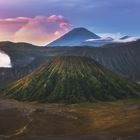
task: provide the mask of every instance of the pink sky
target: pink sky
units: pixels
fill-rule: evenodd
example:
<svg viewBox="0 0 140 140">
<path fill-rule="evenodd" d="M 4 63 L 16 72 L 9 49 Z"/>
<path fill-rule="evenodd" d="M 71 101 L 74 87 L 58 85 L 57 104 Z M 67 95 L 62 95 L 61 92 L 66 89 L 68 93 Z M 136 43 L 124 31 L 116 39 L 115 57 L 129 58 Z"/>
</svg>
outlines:
<svg viewBox="0 0 140 140">
<path fill-rule="evenodd" d="M 71 25 L 68 20 L 64 17 L 60 15 L 53 15 L 48 17 L 42 16 L 37 16 L 33 18 L 25 17 L 7 18 L 0 18 L 0 41 L 6 41 L 21 42 L 25 42 L 37 45 L 45 45 L 58 38 L 70 30 L 71 26 Z"/>
</svg>

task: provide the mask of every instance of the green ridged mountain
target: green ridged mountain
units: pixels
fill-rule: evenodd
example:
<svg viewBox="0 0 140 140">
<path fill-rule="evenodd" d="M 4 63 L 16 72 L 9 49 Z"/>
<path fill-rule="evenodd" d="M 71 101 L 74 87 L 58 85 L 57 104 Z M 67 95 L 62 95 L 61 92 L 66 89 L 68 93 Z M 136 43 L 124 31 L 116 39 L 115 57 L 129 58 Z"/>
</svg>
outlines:
<svg viewBox="0 0 140 140">
<path fill-rule="evenodd" d="M 83 57 L 69 56 L 62 56 L 60 57 L 55 57 L 45 64 L 41 66 L 33 72 L 25 77 L 2 88 L 0 92 L 0 95 L 4 97 L 12 98 L 25 101 L 53 102 L 56 103 L 76 103 L 85 102 L 106 101 L 110 101 L 120 99 L 124 99 L 132 97 L 140 97 L 140 87 L 139 85 L 128 80 L 113 73 L 102 66 L 96 62 L 92 59 Z"/>
</svg>

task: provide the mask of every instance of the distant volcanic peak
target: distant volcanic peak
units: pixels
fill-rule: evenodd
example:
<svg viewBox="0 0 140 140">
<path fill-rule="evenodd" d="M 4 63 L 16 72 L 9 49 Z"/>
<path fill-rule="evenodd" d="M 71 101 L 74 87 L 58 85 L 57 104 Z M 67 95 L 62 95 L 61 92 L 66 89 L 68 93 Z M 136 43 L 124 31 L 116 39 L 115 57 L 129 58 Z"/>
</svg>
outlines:
<svg viewBox="0 0 140 140">
<path fill-rule="evenodd" d="M 74 32 L 72 31 L 77 32 L 88 32 L 86 31 L 91 32 L 89 30 L 83 27 L 77 27 L 79 28 L 74 28 L 69 32 Z"/>
<path fill-rule="evenodd" d="M 120 42 L 125 43 L 129 42 L 133 42 L 139 40 L 140 38 L 139 37 L 129 36 L 125 36 L 121 38 L 117 41 Z"/>
<path fill-rule="evenodd" d="M 119 39 L 122 40 L 127 39 L 133 37 L 131 36 L 124 36 Z"/>
<path fill-rule="evenodd" d="M 91 38 L 98 39 L 102 38 L 97 35 L 93 33 L 85 28 L 75 28 L 73 29 L 58 39 L 47 45 L 48 46 L 81 46 L 81 43 L 86 40 Z"/>
<path fill-rule="evenodd" d="M 83 27 L 78 27 L 80 28 L 75 28 L 70 31 L 70 32 L 81 33 L 87 34 L 88 33 L 92 35 L 94 35 L 98 38 L 102 38 L 101 37 L 95 34 L 87 29 Z"/>
<path fill-rule="evenodd" d="M 77 30 L 78 31 L 79 30 L 80 31 L 84 30 L 82 31 L 89 31 L 89 30 L 83 27 L 79 27 L 71 29 L 73 30 Z"/>
<path fill-rule="evenodd" d="M 66 34 L 69 35 L 67 34 L 71 35 L 75 35 L 75 37 L 78 36 L 76 37 L 80 39 L 80 35 L 83 40 L 82 36 L 83 37 L 89 39 L 87 38 L 92 37 L 96 39 L 98 38 L 102 38 L 101 37 L 97 35 L 85 28 L 81 27 L 79 28 L 75 28 L 71 30 L 71 31 Z"/>
<path fill-rule="evenodd" d="M 78 28 L 74 28 L 69 32 L 73 31 L 78 32 L 88 32 L 86 31 L 93 33 L 87 29 L 83 27 L 76 27 Z"/>
<path fill-rule="evenodd" d="M 131 97 L 135 97 L 140 96 L 140 90 L 139 86 L 114 74 L 97 63 L 93 60 L 89 58 L 70 56 L 64 56 L 62 57 L 55 57 L 50 60 L 47 64 L 42 66 L 35 71 L 31 74 L 23 78 L 22 79 L 7 86 L 1 91 L 1 96 L 13 98 L 20 100 L 37 101 L 42 102 L 67 103 L 75 103 L 86 102 L 105 101 L 109 101 L 117 99 L 123 99 Z"/>
</svg>

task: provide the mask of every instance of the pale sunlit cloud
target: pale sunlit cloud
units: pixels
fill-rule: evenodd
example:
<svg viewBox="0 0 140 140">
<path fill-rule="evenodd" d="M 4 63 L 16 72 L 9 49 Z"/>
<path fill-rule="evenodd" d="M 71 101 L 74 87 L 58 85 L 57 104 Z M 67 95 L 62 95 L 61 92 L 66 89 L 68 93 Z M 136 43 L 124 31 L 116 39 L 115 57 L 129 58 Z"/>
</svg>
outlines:
<svg viewBox="0 0 140 140">
<path fill-rule="evenodd" d="M 4 41 L 8 40 L 9 41 L 20 42 L 24 42 L 31 43 L 37 45 L 45 45 L 58 38 L 70 30 L 71 26 L 71 25 L 68 20 L 61 15 L 53 15 L 48 17 L 42 16 L 37 16 L 34 18 L 24 17 L 10 18 L 0 19 L 0 41 Z"/>
<path fill-rule="evenodd" d="M 105 38 L 110 37 L 114 39 L 118 39 L 122 37 L 123 35 L 119 32 L 115 33 L 99 33 L 97 34 L 103 38 Z"/>
<path fill-rule="evenodd" d="M 10 57 L 6 54 L 4 52 L 0 51 L 0 68 L 3 67 L 8 68 L 12 67 L 11 61 Z"/>
</svg>

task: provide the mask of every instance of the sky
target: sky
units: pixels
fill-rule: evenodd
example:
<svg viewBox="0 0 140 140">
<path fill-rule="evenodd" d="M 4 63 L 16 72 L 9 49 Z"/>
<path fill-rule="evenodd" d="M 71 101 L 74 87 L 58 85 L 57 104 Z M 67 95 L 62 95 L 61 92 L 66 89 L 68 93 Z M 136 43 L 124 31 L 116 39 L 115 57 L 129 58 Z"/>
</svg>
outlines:
<svg viewBox="0 0 140 140">
<path fill-rule="evenodd" d="M 31 43 L 37 45 L 45 45 L 54 40 L 58 38 L 73 28 L 80 27 L 84 27 L 90 30 L 95 33 L 100 35 L 104 37 L 109 36 L 116 38 L 120 37 L 124 35 L 136 36 L 140 36 L 140 32 L 139 28 L 140 22 L 140 0 L 0 0 L 0 41 L 5 41 L 24 42 Z"/>
</svg>

